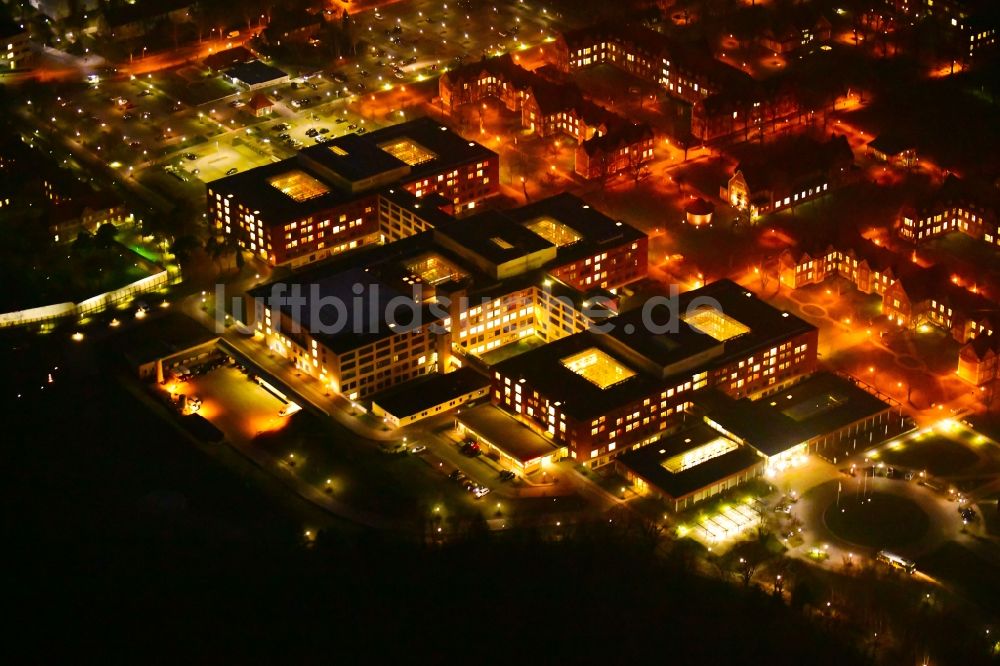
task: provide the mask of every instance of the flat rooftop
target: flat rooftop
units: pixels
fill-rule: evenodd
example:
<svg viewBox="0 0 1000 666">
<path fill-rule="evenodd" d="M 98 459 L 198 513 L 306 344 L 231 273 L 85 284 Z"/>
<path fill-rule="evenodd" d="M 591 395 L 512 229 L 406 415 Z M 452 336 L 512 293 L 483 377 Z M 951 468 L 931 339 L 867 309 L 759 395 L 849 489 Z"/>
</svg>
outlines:
<svg viewBox="0 0 1000 666">
<path fill-rule="evenodd" d="M 289 75 L 286 72 L 258 60 L 252 60 L 247 62 L 241 62 L 230 68 L 224 72 L 225 76 L 249 85 L 258 85 L 281 79 Z"/>
<path fill-rule="evenodd" d="M 500 362 L 492 369 L 515 381 L 523 378 L 531 387 L 554 402 L 559 402 L 562 410 L 568 415 L 580 421 L 590 420 L 604 414 L 609 410 L 650 395 L 659 390 L 663 383 L 659 377 L 635 370 L 629 363 L 602 344 L 604 336 L 583 332 L 560 339 Z M 603 387 L 564 363 L 563 359 L 591 355 L 596 347 L 610 360 L 606 364 L 615 364 L 627 369 L 631 374 Z"/>
<path fill-rule="evenodd" d="M 262 166 L 209 182 L 206 187 L 213 197 L 218 194 L 224 198 L 230 195 L 234 200 L 230 205 L 241 204 L 256 215 L 265 225 L 277 226 L 331 209 L 355 199 L 357 195 L 325 183 L 320 174 L 311 171 L 294 158 Z M 281 189 L 273 185 L 271 181 L 280 182 L 281 178 L 293 172 L 301 173 L 324 186 L 327 190 L 317 195 L 296 200 Z"/>
<path fill-rule="evenodd" d="M 775 308 L 735 282 L 724 279 L 678 295 L 676 311 L 667 306 L 651 309 L 653 329 L 643 321 L 642 307 L 636 307 L 609 321 L 614 325 L 611 336 L 655 365 L 668 368 L 681 360 L 713 349 L 714 363 L 723 364 L 734 357 L 741 357 L 759 348 L 764 348 L 793 336 L 817 330 L 814 326 L 792 314 Z"/>
<path fill-rule="evenodd" d="M 476 142 L 468 140 L 428 117 L 422 117 L 407 122 L 389 126 L 363 135 L 373 146 L 384 146 L 383 150 L 387 155 L 386 148 L 396 146 L 399 141 L 407 141 L 416 147 L 420 150 L 401 155 L 414 161 L 410 164 L 412 177 L 415 181 L 427 174 L 436 173 L 449 165 L 458 165 L 499 158 L 495 152 Z M 418 153 L 422 159 L 417 160 Z"/>
<path fill-rule="evenodd" d="M 578 197 L 568 193 L 561 193 L 506 212 L 513 219 L 523 224 L 529 225 L 534 221 L 544 217 L 555 220 L 592 242 L 598 243 L 615 242 L 624 238 L 638 238 L 644 236 L 642 232 L 619 220 L 612 219 Z"/>
<path fill-rule="evenodd" d="M 754 405 L 766 410 L 778 412 L 799 424 L 810 438 L 833 432 L 859 421 L 891 410 L 892 406 L 845 378 L 828 372 L 819 372 L 781 392 L 755 401 Z"/>
<path fill-rule="evenodd" d="M 463 367 L 453 372 L 445 374 L 436 373 L 428 374 L 398 385 L 377 394 L 371 398 L 371 402 L 378 405 L 388 413 L 398 418 L 409 417 L 473 392 L 489 388 L 490 382 L 488 378 L 469 367 Z"/>
<path fill-rule="evenodd" d="M 735 283 L 725 280 L 680 295 L 678 299 L 678 315 L 669 323 L 666 308 L 653 316 L 655 325 L 677 324 L 665 332 L 653 330 L 643 321 L 642 308 L 637 308 L 606 321 L 611 330 L 603 333 L 594 330 L 578 333 L 498 363 L 493 369 L 515 380 L 522 378 L 552 401 L 559 401 L 567 414 L 579 420 L 593 419 L 614 408 L 673 386 L 679 381 L 689 381 L 692 374 L 708 371 L 732 359 L 770 347 L 792 335 L 815 330 L 813 326 L 794 316 L 775 309 Z M 631 373 L 604 388 L 562 363 L 562 359 L 587 352 L 595 348 Z M 679 316 L 693 303 L 697 304 L 710 302 L 727 317 L 721 330 L 749 328 L 748 332 L 721 341 L 697 330 Z"/>
<path fill-rule="evenodd" d="M 502 410 L 490 404 L 483 404 L 464 411 L 455 419 L 483 439 L 513 458 L 525 463 L 546 456 L 554 455 L 559 449 L 554 443 L 538 434 Z"/>
<path fill-rule="evenodd" d="M 391 126 L 362 135 L 348 134 L 324 143 L 304 148 L 291 158 L 218 179 L 206 185 L 213 194 L 231 195 L 252 211 L 258 211 L 265 224 L 274 225 L 308 216 L 373 193 L 379 188 L 402 189 L 391 184 L 401 182 L 413 182 L 427 175 L 436 174 L 472 162 L 496 157 L 495 153 L 475 142 L 467 141 L 447 128 L 427 118 Z M 291 172 L 302 172 L 301 180 L 313 179 L 326 187 L 326 191 L 311 197 L 290 201 L 280 190 L 267 186 L 269 180 Z"/>
<path fill-rule="evenodd" d="M 330 141 L 305 148 L 299 151 L 297 158 L 318 171 L 327 169 L 347 182 L 361 181 L 392 171 L 399 171 L 405 174 L 409 167 L 406 163 L 391 153 L 380 148 L 365 135 L 359 135 L 351 133 L 334 139 Z"/>
<path fill-rule="evenodd" d="M 893 407 L 846 379 L 828 372 L 819 372 L 785 390 L 754 401 L 743 399 L 737 400 L 713 389 L 695 395 L 694 402 L 709 419 L 767 456 L 773 456 L 801 443 L 836 432 L 859 421 L 889 411 Z"/>
<path fill-rule="evenodd" d="M 436 232 L 494 265 L 500 265 L 525 256 L 553 249 L 555 244 L 522 226 L 514 223 L 501 212 L 488 211 L 435 230 Z"/>
<path fill-rule="evenodd" d="M 664 494 L 674 499 L 683 498 L 733 475 L 746 471 L 764 463 L 764 459 L 752 449 L 721 436 L 717 431 L 704 424 L 697 424 L 692 427 L 660 439 L 642 448 L 625 453 L 616 460 Z"/>
<path fill-rule="evenodd" d="M 441 320 L 430 308 L 417 302 L 415 308 L 401 305 L 405 302 L 413 303 L 416 286 L 393 284 L 383 279 L 379 272 L 360 267 L 365 264 L 354 257 L 352 262 L 337 262 L 336 268 L 319 266 L 289 275 L 278 274 L 271 282 L 260 285 L 249 291 L 250 295 L 264 298 L 265 307 L 271 307 L 268 300 L 273 284 L 286 284 L 285 296 L 294 294 L 296 287 L 305 301 L 300 307 L 294 308 L 286 302 L 281 304 L 281 312 L 296 321 L 302 329 L 310 331 L 314 337 L 335 353 L 343 353 L 378 340 L 403 332 L 418 323 L 423 327 Z M 312 295 L 318 296 L 319 301 L 312 301 Z M 414 322 L 414 316 L 419 316 L 419 322 Z M 329 331 L 323 332 L 321 327 L 327 327 Z M 343 304 L 342 308 L 333 304 Z"/>
<path fill-rule="evenodd" d="M 141 365 L 172 354 L 219 338 L 200 323 L 186 315 L 175 312 L 169 312 L 161 316 L 149 318 L 137 326 L 126 328 L 116 333 L 112 338 L 114 348 L 125 357 L 128 362 L 134 365 Z"/>
</svg>

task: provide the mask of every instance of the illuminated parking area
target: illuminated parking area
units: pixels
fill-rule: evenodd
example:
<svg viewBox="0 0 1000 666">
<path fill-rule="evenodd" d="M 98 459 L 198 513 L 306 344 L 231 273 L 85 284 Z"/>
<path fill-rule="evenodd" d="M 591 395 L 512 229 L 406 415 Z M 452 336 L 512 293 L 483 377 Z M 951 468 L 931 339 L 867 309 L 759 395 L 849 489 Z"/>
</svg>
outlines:
<svg viewBox="0 0 1000 666">
<path fill-rule="evenodd" d="M 288 403 L 278 397 L 278 391 L 264 382 L 250 381 L 246 375 L 235 368 L 223 367 L 210 372 L 192 377 L 188 382 L 170 382 L 166 387 L 172 394 L 184 394 L 189 397 L 198 396 L 202 402 L 198 413 L 222 431 L 230 441 L 239 444 L 248 443 L 261 434 L 282 429 L 289 423 L 288 410 L 283 417 L 282 411 Z"/>
<path fill-rule="evenodd" d="M 290 198 L 297 202 L 303 202 L 320 196 L 329 192 L 329 188 L 320 181 L 301 170 L 294 170 L 267 179 L 268 184 L 277 189 Z"/>
<path fill-rule="evenodd" d="M 571 356 L 563 358 L 560 362 L 567 368 L 597 386 L 603 390 L 635 376 L 635 372 L 617 361 L 608 354 L 597 348 L 590 348 Z"/>
<path fill-rule="evenodd" d="M 435 159 L 437 155 L 424 147 L 409 139 L 404 138 L 388 143 L 379 145 L 380 149 L 390 154 L 406 164 L 410 166 L 416 166 Z"/>
<path fill-rule="evenodd" d="M 527 223 L 525 226 L 534 233 L 555 245 L 561 247 L 573 244 L 581 240 L 582 236 L 568 226 L 554 219 L 547 217 L 542 217 Z"/>
<path fill-rule="evenodd" d="M 718 309 L 710 307 L 701 307 L 690 313 L 686 313 L 682 318 L 692 328 L 721 342 L 750 332 L 750 328 L 723 313 Z"/>
</svg>

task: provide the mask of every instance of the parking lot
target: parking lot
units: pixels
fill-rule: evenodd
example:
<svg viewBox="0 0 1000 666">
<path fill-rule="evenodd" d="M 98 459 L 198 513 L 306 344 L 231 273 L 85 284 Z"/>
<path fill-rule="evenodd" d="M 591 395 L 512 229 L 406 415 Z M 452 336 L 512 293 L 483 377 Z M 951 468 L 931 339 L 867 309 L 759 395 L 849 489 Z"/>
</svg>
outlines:
<svg viewBox="0 0 1000 666">
<path fill-rule="evenodd" d="M 235 444 L 247 444 L 260 434 L 279 430 L 287 424 L 289 418 L 278 415 L 285 403 L 236 368 L 225 366 L 203 374 L 194 376 L 189 381 L 175 384 L 175 392 L 186 394 L 190 398 L 196 396 L 203 402 L 197 412 L 224 432 L 227 438 Z"/>
</svg>

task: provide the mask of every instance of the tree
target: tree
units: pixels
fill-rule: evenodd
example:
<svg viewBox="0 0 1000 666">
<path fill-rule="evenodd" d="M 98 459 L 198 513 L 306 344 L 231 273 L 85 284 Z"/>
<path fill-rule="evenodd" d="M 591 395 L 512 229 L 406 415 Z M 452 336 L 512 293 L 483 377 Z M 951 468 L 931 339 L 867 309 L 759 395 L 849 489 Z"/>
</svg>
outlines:
<svg viewBox="0 0 1000 666">
<path fill-rule="evenodd" d="M 94 240 L 92 234 L 85 230 L 81 230 L 78 234 L 72 245 L 73 250 L 78 253 L 84 252 L 90 249 L 94 246 Z"/>
<path fill-rule="evenodd" d="M 96 233 L 93 238 L 96 247 L 106 250 L 111 248 L 115 243 L 118 232 L 117 227 L 111 223 L 104 223 L 98 228 Z"/>
<path fill-rule="evenodd" d="M 756 538 L 739 542 L 731 549 L 727 555 L 731 568 L 742 581 L 745 587 L 749 587 L 754 575 L 763 564 L 775 556 L 768 547 L 768 534 L 758 534 Z"/>
<path fill-rule="evenodd" d="M 195 251 L 202 246 L 196 237 L 187 234 L 178 237 L 170 246 L 170 252 L 175 255 L 181 264 L 187 263 Z"/>
<path fill-rule="evenodd" d="M 648 158 L 644 157 L 641 151 L 634 148 L 630 148 L 628 154 L 628 161 L 626 169 L 633 182 L 633 186 L 638 186 L 639 182 L 649 176 L 650 172 L 648 162 Z"/>
<path fill-rule="evenodd" d="M 682 174 L 678 174 L 674 176 L 674 181 L 678 189 L 678 193 L 682 198 L 684 195 L 684 186 L 686 182 L 685 178 Z"/>
<path fill-rule="evenodd" d="M 213 235 L 208 238 L 205 243 L 204 248 L 208 255 L 217 266 L 221 268 L 219 264 L 220 260 L 224 257 L 227 251 L 225 243 L 219 241 L 217 237 Z"/>
</svg>

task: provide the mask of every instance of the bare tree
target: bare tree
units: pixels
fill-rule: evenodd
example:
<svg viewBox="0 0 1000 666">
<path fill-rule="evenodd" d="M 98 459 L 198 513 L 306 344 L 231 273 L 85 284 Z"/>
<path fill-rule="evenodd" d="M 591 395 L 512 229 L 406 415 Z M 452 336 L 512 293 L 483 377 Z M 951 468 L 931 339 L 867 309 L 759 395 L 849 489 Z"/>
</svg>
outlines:
<svg viewBox="0 0 1000 666">
<path fill-rule="evenodd" d="M 638 185 L 640 181 L 645 179 L 650 175 L 649 162 L 648 158 L 643 156 L 642 152 L 636 149 L 629 149 L 626 170 L 633 182 L 634 187 Z"/>
</svg>

